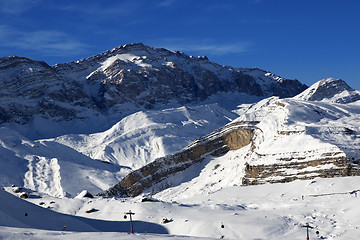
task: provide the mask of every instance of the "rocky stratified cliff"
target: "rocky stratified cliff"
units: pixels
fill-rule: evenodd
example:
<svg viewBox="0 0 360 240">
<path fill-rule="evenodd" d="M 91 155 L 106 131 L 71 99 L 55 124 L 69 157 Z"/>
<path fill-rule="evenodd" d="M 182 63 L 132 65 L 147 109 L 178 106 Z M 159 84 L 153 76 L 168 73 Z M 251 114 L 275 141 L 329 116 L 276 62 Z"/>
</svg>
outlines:
<svg viewBox="0 0 360 240">
<path fill-rule="evenodd" d="M 194 103 L 198 103 L 218 93 L 237 92 L 254 96 L 265 97 L 276 95 L 282 97 L 291 97 L 302 91 L 307 87 L 296 80 L 283 79 L 265 71 L 257 69 L 238 69 L 213 63 L 205 57 L 192 57 L 180 52 L 175 52 L 160 48 L 151 48 L 140 43 L 120 46 L 95 56 L 75 62 L 64 63 L 50 66 L 43 62 L 36 61 L 21 57 L 6 57 L 0 59 L 0 98 L 1 106 L 0 123 L 9 122 L 27 123 L 32 117 L 37 116 L 58 121 L 68 121 L 74 119 L 85 119 L 100 115 L 119 114 L 124 116 L 142 109 L 150 109 L 167 105 L 177 106 Z"/>
<path fill-rule="evenodd" d="M 262 164 L 258 165 L 246 164 L 245 169 L 245 175 L 242 181 L 242 185 L 254 185 L 268 183 L 277 183 L 288 182 L 298 180 L 312 179 L 317 177 L 326 178 L 352 176 L 360 176 L 359 165 L 353 163 L 341 152 L 330 152 L 328 153 L 324 153 L 313 159 L 307 159 L 308 156 L 304 157 L 284 159 L 279 159 L 279 163 Z"/>
</svg>

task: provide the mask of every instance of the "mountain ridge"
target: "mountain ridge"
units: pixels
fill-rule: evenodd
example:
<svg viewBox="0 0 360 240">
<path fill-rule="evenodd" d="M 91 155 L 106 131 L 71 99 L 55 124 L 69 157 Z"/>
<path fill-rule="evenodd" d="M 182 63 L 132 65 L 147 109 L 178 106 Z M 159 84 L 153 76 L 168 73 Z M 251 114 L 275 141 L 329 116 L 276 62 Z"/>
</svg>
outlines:
<svg viewBox="0 0 360 240">
<path fill-rule="evenodd" d="M 178 106 L 199 103 L 219 93 L 237 92 L 260 97 L 267 97 L 275 94 L 281 97 L 288 97 L 296 95 L 307 87 L 296 80 L 286 80 L 278 81 L 271 77 L 266 71 L 254 69 L 239 69 L 210 62 L 207 57 L 193 57 L 177 51 L 170 51 L 163 48 L 153 48 L 140 43 L 136 43 L 117 47 L 94 56 L 74 62 L 63 63 L 50 66 L 43 62 L 21 57 L 6 57 L 0 59 L 0 86 L 3 90 L 0 94 L 0 100 L 3 104 L 1 109 L 0 122 L 16 122 L 22 124 L 28 123 L 34 116 L 38 116 L 56 121 L 70 121 L 76 119 L 87 119 L 100 115 L 118 115 L 123 117 L 138 110 L 154 109 L 160 106 Z M 252 75 L 246 72 L 262 71 L 262 78 L 258 79 Z M 263 79 L 267 80 L 266 85 Z"/>
</svg>

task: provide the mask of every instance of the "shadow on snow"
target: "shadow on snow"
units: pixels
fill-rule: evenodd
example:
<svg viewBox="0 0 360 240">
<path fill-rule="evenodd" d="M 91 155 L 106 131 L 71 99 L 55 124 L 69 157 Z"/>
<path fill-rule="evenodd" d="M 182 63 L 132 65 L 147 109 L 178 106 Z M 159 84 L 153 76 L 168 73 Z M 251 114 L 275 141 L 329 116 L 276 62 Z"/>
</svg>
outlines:
<svg viewBox="0 0 360 240">
<path fill-rule="evenodd" d="M 66 227 L 66 231 L 81 232 L 129 232 L 130 228 L 130 225 L 128 221 L 109 221 L 92 219 L 63 214 L 38 206 L 23 200 L 3 190 L 0 190 L 0 225 L 9 227 L 26 228 L 61 231 L 65 225 Z M 139 221 L 133 221 L 134 227 L 134 232 L 141 233 L 147 232 L 148 233 L 167 234 L 168 232 L 163 226 L 154 223 Z"/>
</svg>

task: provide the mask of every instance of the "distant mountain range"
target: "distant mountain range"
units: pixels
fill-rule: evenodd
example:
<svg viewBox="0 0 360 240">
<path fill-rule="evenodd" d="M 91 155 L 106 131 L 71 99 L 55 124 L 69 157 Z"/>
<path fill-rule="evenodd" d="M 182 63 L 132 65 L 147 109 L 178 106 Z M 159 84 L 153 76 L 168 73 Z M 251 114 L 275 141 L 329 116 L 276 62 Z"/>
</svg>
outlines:
<svg viewBox="0 0 360 240">
<path fill-rule="evenodd" d="M 237 92 L 260 97 L 278 96 L 283 97 L 292 97 L 304 90 L 308 87 L 296 80 L 284 79 L 273 74 L 259 69 L 235 68 L 221 65 L 211 62 L 205 57 L 192 57 L 180 52 L 175 52 L 160 48 L 154 48 L 138 43 L 120 46 L 95 56 L 77 61 L 50 66 L 43 62 L 36 61 L 22 57 L 6 57 L 0 59 L 0 123 L 8 122 L 27 123 L 35 116 L 56 121 L 68 121 L 76 119 L 87 119 L 99 115 L 112 115 L 117 114 L 123 117 L 139 110 L 153 109 L 199 103 L 219 93 Z"/>
<path fill-rule="evenodd" d="M 185 191 L 206 193 L 230 186 L 281 182 L 318 177 L 359 175 L 360 145 L 360 93 L 339 79 L 324 79 L 309 87 L 296 80 L 285 79 L 263 70 L 255 68 L 236 68 L 212 63 L 205 57 L 192 57 L 180 52 L 146 46 L 139 43 L 120 46 L 90 58 L 50 66 L 45 63 L 22 57 L 5 57 L 0 60 L 0 187 L 14 184 L 54 196 L 74 196 L 84 190 L 109 196 L 134 196 L 141 194 L 175 195 Z"/>
</svg>

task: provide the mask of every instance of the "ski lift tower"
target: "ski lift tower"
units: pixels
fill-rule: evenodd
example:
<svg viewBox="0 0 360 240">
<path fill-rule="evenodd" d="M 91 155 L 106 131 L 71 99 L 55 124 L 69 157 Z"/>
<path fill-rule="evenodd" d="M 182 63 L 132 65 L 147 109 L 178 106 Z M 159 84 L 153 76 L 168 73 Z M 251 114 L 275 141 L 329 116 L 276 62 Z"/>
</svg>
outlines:
<svg viewBox="0 0 360 240">
<path fill-rule="evenodd" d="M 306 227 L 307 229 L 307 235 L 306 240 L 310 240 L 309 235 L 309 230 L 308 232 L 309 228 L 313 229 L 315 227 L 310 226 L 308 222 L 307 224 L 302 226 L 302 227 Z"/>
<path fill-rule="evenodd" d="M 134 233 L 133 229 L 132 216 L 132 215 L 136 214 L 130 211 L 132 210 L 129 210 L 129 212 L 125 213 L 124 217 L 126 220 L 128 214 L 130 217 L 130 225 L 131 229 L 130 234 L 133 234 Z"/>
</svg>

